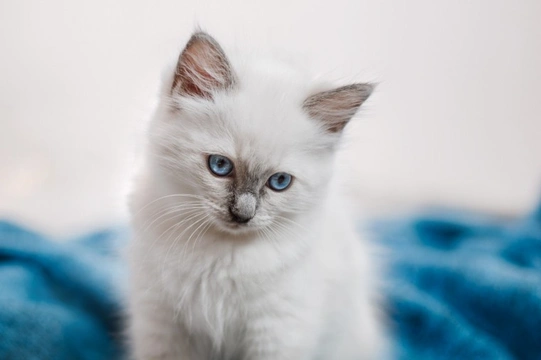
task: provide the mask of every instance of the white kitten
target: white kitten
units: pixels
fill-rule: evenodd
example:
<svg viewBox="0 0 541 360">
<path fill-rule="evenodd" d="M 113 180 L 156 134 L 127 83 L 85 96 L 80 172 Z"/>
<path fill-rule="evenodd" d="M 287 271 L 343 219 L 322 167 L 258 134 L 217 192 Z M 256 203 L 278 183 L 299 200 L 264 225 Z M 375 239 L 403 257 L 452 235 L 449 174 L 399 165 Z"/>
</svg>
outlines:
<svg viewBox="0 0 541 360">
<path fill-rule="evenodd" d="M 334 152 L 344 127 L 373 90 L 371 84 L 355 84 L 325 91 L 285 65 L 262 61 L 237 62 L 225 54 L 217 42 L 206 33 L 196 32 L 181 53 L 176 69 L 167 75 L 158 108 L 150 126 L 146 161 L 131 201 L 132 218 L 135 236 L 130 248 L 131 291 L 129 300 L 131 348 L 135 359 L 291 359 L 378 359 L 383 340 L 374 297 L 376 277 L 367 246 L 357 236 L 354 223 L 339 194 L 333 174 Z"/>
</svg>

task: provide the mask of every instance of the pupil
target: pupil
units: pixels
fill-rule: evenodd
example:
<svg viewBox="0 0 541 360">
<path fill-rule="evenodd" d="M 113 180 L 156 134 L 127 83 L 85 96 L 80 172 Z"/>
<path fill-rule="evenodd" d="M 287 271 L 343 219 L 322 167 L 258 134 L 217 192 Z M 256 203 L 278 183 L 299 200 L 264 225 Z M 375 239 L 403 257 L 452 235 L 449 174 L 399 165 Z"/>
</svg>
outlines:
<svg viewBox="0 0 541 360">
<path fill-rule="evenodd" d="M 280 184 L 284 182 L 285 178 L 283 175 L 280 175 L 278 178 L 278 183 L 280 183 Z"/>
<path fill-rule="evenodd" d="M 218 167 L 220 167 L 220 168 L 224 166 L 225 165 L 225 161 L 222 159 L 218 160 L 218 164 L 217 162 Z"/>
</svg>

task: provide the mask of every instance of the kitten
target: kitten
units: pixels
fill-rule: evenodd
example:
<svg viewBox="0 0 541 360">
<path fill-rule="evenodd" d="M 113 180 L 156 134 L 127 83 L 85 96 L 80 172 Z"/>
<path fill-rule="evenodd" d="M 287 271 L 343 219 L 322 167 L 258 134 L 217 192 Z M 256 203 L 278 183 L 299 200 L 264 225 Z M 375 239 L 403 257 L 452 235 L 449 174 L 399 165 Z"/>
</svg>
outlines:
<svg viewBox="0 0 541 360">
<path fill-rule="evenodd" d="M 132 220 L 135 236 L 130 246 L 128 259 L 131 272 L 129 304 L 131 345 L 134 359 L 255 359 L 259 360 L 348 359 L 378 359 L 383 342 L 380 322 L 374 302 L 376 278 L 367 245 L 358 239 L 354 223 L 339 193 L 333 174 L 333 157 L 344 127 L 373 90 L 371 84 L 355 84 L 331 89 L 313 83 L 301 73 L 281 64 L 265 61 L 234 61 L 210 35 L 196 31 L 183 50 L 174 71 L 169 72 L 163 86 L 160 102 L 150 126 L 146 160 L 131 199 Z"/>
</svg>

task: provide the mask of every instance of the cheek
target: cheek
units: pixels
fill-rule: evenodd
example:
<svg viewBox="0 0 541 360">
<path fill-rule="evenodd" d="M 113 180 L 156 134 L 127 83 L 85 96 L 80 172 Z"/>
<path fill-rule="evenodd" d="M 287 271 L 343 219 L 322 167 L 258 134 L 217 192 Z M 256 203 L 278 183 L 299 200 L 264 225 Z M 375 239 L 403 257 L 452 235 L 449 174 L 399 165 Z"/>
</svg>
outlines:
<svg viewBox="0 0 541 360">
<path fill-rule="evenodd" d="M 211 175 L 205 174 L 201 174 L 200 178 L 196 180 L 201 191 L 201 195 L 211 200 L 216 204 L 221 204 L 227 192 L 225 184 L 219 181 Z"/>
<path fill-rule="evenodd" d="M 201 190 L 201 195 L 208 200 L 212 202 L 215 208 L 219 208 L 224 211 L 228 209 L 232 195 L 230 185 L 231 184 L 229 179 L 219 178 L 210 173 L 207 169 L 204 169 L 200 179 L 198 180 L 199 186 Z"/>
<path fill-rule="evenodd" d="M 271 190 L 266 190 L 267 194 L 261 198 L 260 209 L 261 214 L 273 216 L 283 213 L 291 213 L 301 211 L 303 202 L 300 189 L 295 189 L 292 187 L 299 184 L 293 184 L 291 188 L 281 192 L 274 192 Z"/>
</svg>

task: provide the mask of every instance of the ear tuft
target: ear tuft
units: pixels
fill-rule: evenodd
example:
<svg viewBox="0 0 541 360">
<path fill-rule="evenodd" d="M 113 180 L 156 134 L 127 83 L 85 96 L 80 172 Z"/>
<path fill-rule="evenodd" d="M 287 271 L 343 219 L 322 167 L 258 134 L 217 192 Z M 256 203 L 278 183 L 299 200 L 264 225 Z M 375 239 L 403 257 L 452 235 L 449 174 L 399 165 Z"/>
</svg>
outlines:
<svg viewBox="0 0 541 360">
<path fill-rule="evenodd" d="M 235 77 L 226 55 L 216 40 L 205 32 L 197 31 L 192 36 L 179 57 L 171 90 L 172 93 L 177 93 L 183 96 L 196 97 L 211 99 L 213 91 L 224 90 L 232 87 L 235 82 Z"/>
<path fill-rule="evenodd" d="M 345 86 L 332 90 L 321 92 L 311 96 L 306 99 L 303 104 L 303 108 L 308 114 L 311 117 L 322 122 L 327 130 L 333 133 L 337 133 L 341 131 L 355 114 L 359 108 L 368 98 L 374 90 L 375 85 L 367 83 L 357 83 L 351 85 Z"/>
</svg>

